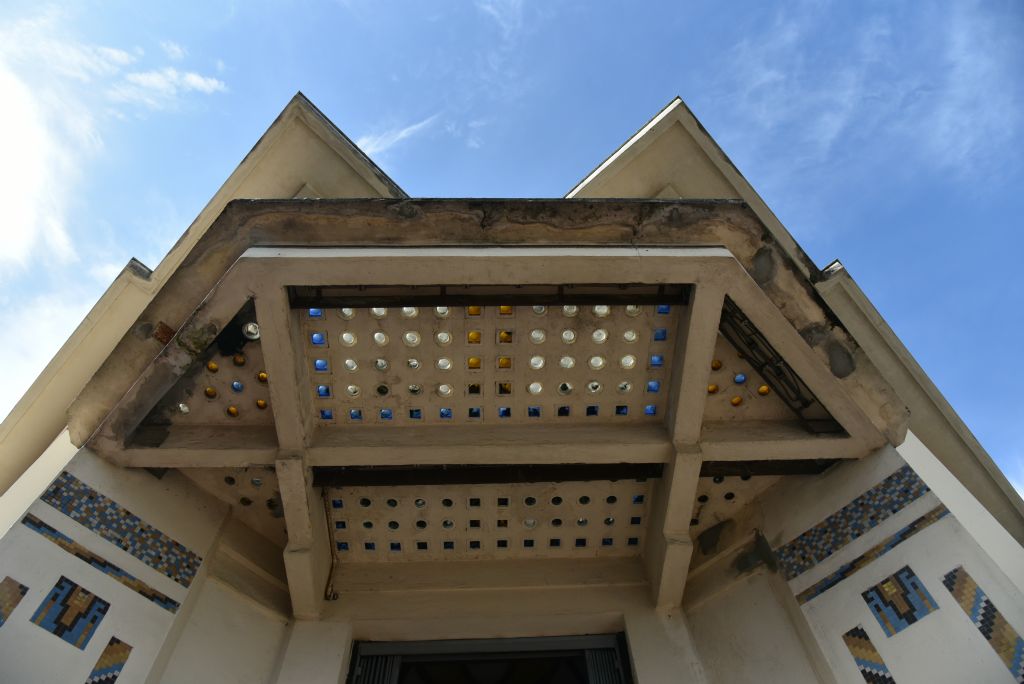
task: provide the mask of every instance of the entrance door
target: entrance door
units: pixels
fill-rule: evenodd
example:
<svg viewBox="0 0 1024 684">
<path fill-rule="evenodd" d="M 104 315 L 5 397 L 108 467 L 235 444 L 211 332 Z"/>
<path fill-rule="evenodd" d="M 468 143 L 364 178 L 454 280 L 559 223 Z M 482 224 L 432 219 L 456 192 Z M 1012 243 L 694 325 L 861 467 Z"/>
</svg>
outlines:
<svg viewBox="0 0 1024 684">
<path fill-rule="evenodd" d="M 402 642 L 356 642 L 348 684 L 633 684 L 623 634 L 558 637 Z"/>
</svg>

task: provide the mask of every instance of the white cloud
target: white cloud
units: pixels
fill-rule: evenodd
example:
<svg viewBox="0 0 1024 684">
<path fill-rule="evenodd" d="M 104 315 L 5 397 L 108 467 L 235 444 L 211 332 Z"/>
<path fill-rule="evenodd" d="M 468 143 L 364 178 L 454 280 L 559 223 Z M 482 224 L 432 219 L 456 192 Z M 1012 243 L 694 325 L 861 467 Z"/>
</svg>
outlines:
<svg viewBox="0 0 1024 684">
<path fill-rule="evenodd" d="M 512 37 L 523 28 L 523 0 L 477 0 L 476 4 L 477 8 L 496 22 L 507 40 Z"/>
<path fill-rule="evenodd" d="M 173 61 L 181 61 L 187 54 L 187 50 L 179 44 L 173 41 L 166 40 L 160 42 L 160 46 L 166 56 Z"/>
<path fill-rule="evenodd" d="M 399 128 L 394 128 L 377 134 L 362 136 L 357 139 L 356 144 L 368 155 L 380 154 L 390 149 L 400 142 L 413 136 L 429 128 L 437 119 L 440 114 L 435 114 L 425 119 L 412 125 Z"/>
<path fill-rule="evenodd" d="M 107 93 L 115 101 L 143 105 L 153 109 L 163 109 L 175 103 L 179 95 L 191 92 L 209 94 L 226 90 L 226 84 L 218 79 L 187 71 L 180 71 L 172 67 L 165 67 L 161 69 L 127 73 L 121 81 L 110 88 Z"/>
</svg>

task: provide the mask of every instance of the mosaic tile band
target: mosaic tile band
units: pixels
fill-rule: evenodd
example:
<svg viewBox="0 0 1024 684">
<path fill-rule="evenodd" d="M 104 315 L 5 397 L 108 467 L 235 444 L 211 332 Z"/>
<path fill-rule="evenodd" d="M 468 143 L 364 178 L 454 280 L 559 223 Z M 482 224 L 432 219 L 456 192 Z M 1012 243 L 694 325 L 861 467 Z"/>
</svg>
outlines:
<svg viewBox="0 0 1024 684">
<path fill-rule="evenodd" d="M 971 576 L 961 566 L 954 569 L 943 577 L 943 583 L 986 640 L 1009 670 L 1016 683 L 1024 684 L 1024 639 L 1009 623 Z"/>
<path fill-rule="evenodd" d="M 31 620 L 35 624 L 81 650 L 85 649 L 108 610 L 110 604 L 66 578 L 62 576 L 37 609 Z"/>
<path fill-rule="evenodd" d="M 843 634 L 843 640 L 855 662 L 864 680 L 870 684 L 893 684 L 895 680 L 863 627 L 859 625 Z"/>
<path fill-rule="evenodd" d="M 41 499 L 97 534 L 183 586 L 189 587 L 203 559 L 183 545 L 141 519 L 117 503 L 95 490 L 65 471 L 58 476 L 43 495 Z"/>
<path fill-rule="evenodd" d="M 131 646 L 115 637 L 111 638 L 86 681 L 85 684 L 113 684 L 119 677 L 132 650 Z"/>
<path fill-rule="evenodd" d="M 837 570 L 801 592 L 796 596 L 798 603 L 803 604 L 813 599 L 827 591 L 897 546 L 946 516 L 949 512 L 944 505 L 940 505 L 898 531 L 853 560 L 843 565 Z"/>
<path fill-rule="evenodd" d="M 28 587 L 22 584 L 7 575 L 0 583 L 0 626 L 1 628 L 27 593 Z"/>
<path fill-rule="evenodd" d="M 32 514 L 27 514 L 22 522 L 25 526 L 37 532 L 74 556 L 140 594 L 140 595 L 173 613 L 177 612 L 180 604 L 119 567 L 84 547 L 44 522 Z"/>
<path fill-rule="evenodd" d="M 906 566 L 861 594 L 888 638 L 893 636 L 939 608 L 921 581 L 909 567 Z"/>
<path fill-rule="evenodd" d="M 839 510 L 786 544 L 776 549 L 775 553 L 787 580 L 793 579 L 816 565 L 925 494 L 930 490 L 909 465 L 905 465 Z"/>
</svg>

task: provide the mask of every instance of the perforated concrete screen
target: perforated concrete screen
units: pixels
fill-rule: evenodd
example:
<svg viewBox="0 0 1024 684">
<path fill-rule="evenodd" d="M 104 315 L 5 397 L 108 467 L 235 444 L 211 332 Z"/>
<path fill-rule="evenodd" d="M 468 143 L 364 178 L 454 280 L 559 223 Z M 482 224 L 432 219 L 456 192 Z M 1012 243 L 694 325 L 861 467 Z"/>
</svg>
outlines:
<svg viewBox="0 0 1024 684">
<path fill-rule="evenodd" d="M 522 423 L 650 423 L 660 421 L 667 406 L 668 381 L 681 304 L 574 305 L 555 306 L 508 306 L 313 308 L 298 310 L 318 422 L 328 425 L 416 426 L 425 424 Z"/>
<path fill-rule="evenodd" d="M 461 559 L 629 557 L 639 555 L 643 548 L 651 493 L 649 481 L 623 480 L 585 482 L 330 488 L 328 492 L 335 543 L 341 562 L 374 562 Z"/>
</svg>

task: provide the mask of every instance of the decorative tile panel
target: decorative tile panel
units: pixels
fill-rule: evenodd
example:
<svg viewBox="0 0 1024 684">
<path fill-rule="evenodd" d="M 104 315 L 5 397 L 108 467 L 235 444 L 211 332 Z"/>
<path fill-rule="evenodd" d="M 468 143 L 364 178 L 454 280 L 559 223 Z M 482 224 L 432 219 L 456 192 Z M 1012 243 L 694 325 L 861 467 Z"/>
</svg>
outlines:
<svg viewBox="0 0 1024 684">
<path fill-rule="evenodd" d="M 28 587 L 8 576 L 0 582 L 0 627 L 4 626 L 3 625 L 28 591 Z"/>
<path fill-rule="evenodd" d="M 864 680 L 870 684 L 892 684 L 895 680 L 863 627 L 859 625 L 843 635 L 843 640 L 855 662 Z"/>
<path fill-rule="evenodd" d="M 909 567 L 906 566 L 861 594 L 888 638 L 903 630 L 939 608 L 921 581 Z"/>
<path fill-rule="evenodd" d="M 67 578 L 62 576 L 35 612 L 31 621 L 49 632 L 80 649 L 85 649 L 108 610 L 110 604 Z"/>
<path fill-rule="evenodd" d="M 90 487 L 67 472 L 62 472 L 44 493 L 41 499 L 97 534 L 183 586 L 189 587 L 202 561 L 201 557 L 159 530 L 145 522 L 117 503 Z"/>
<path fill-rule="evenodd" d="M 786 544 L 774 550 L 788 581 L 797 577 L 927 493 L 929 489 L 909 465 L 905 465 L 835 513 Z"/>
<path fill-rule="evenodd" d="M 180 604 L 119 567 L 84 547 L 45 523 L 34 515 L 28 513 L 22 521 L 25 526 L 37 532 L 74 556 L 140 594 L 140 595 L 173 613 L 177 611 Z"/>
<path fill-rule="evenodd" d="M 943 576 L 943 583 L 961 607 L 1009 670 L 1014 682 L 1024 684 L 1024 638 L 1011 626 L 985 593 L 963 567 L 958 567 Z"/>
<path fill-rule="evenodd" d="M 898 531 L 853 560 L 844 564 L 837 570 L 801 592 L 796 597 L 799 603 L 803 604 L 815 598 L 836 585 L 924 529 L 946 516 L 949 512 L 944 505 L 940 505 Z"/>
<path fill-rule="evenodd" d="M 85 684 L 112 684 L 117 681 L 132 650 L 131 646 L 115 637 L 111 638 L 86 681 Z"/>
</svg>

